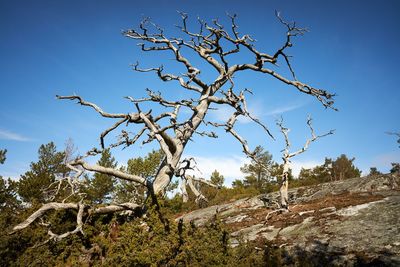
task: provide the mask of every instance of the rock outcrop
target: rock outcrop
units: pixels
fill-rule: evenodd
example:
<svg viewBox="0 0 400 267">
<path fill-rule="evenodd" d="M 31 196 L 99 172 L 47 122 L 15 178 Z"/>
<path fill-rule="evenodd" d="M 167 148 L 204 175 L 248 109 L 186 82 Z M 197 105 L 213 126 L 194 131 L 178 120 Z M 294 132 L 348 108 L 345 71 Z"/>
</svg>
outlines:
<svg viewBox="0 0 400 267">
<path fill-rule="evenodd" d="M 217 215 L 231 231 L 231 245 L 236 246 L 240 240 L 260 242 L 265 239 L 280 257 L 280 262 L 285 265 L 296 265 L 303 261 L 314 266 L 328 265 L 347 266 L 400 266 L 400 176 L 388 174 L 387 175 L 371 176 L 321 184 L 315 186 L 295 188 L 289 191 L 292 203 L 289 212 L 284 213 L 274 212 L 274 204 L 278 197 L 277 192 L 239 200 L 230 203 L 209 207 L 191 212 L 182 216 L 184 221 L 191 221 L 197 225 L 201 225 Z"/>
</svg>

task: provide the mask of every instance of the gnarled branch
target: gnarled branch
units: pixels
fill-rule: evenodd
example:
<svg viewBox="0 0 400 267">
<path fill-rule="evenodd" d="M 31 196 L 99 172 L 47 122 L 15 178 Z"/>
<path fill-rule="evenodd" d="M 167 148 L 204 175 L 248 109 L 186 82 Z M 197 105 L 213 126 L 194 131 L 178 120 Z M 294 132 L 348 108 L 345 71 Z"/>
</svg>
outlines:
<svg viewBox="0 0 400 267">
<path fill-rule="evenodd" d="M 236 15 L 228 15 L 231 24 L 226 28 L 217 20 L 207 23 L 201 19 L 197 20 L 199 27 L 198 31 L 190 30 L 188 15 L 180 11 L 182 21 L 179 27 L 183 36 L 179 37 L 168 37 L 163 29 L 146 18 L 140 24 L 138 28 L 124 31 L 123 35 L 136 41 L 143 52 L 172 53 L 174 60 L 184 67 L 184 73 L 177 74 L 166 71 L 160 63 L 158 67 L 140 68 L 138 63 L 132 66 L 134 71 L 155 73 L 163 82 L 176 81 L 185 92 L 181 98 L 179 92 L 175 92 L 176 100 L 167 100 L 161 93 L 147 89 L 147 96 L 139 99 L 127 97 L 134 105 L 136 112 L 120 113 L 110 113 L 104 111 L 94 103 L 88 102 L 79 96 L 57 96 L 58 99 L 75 100 L 78 104 L 92 108 L 103 117 L 117 120 L 100 134 L 100 149 L 94 147 L 83 156 L 71 161 L 67 165 L 74 174 L 64 179 L 58 186 L 60 187 L 65 180 L 71 188 L 71 195 L 83 197 L 75 187 L 83 171 L 92 171 L 113 176 L 145 187 L 150 195 L 155 196 L 164 192 L 174 175 L 181 178 L 182 196 L 187 199 L 186 185 L 192 190 L 198 200 L 206 200 L 194 184 L 200 182 L 213 186 L 209 181 L 186 174 L 188 170 L 195 168 L 190 159 L 181 160 L 186 146 L 194 135 L 217 137 L 213 131 L 199 131 L 200 126 L 211 126 L 223 128 L 241 144 L 246 155 L 256 161 L 255 153 L 251 151 L 245 138 L 238 133 L 235 128 L 239 115 L 247 117 L 262 128 L 268 136 L 273 137 L 266 124 L 252 114 L 248 109 L 245 93 L 252 93 L 247 89 L 235 91 L 234 75 L 241 71 L 254 71 L 272 78 L 296 88 L 300 92 L 314 96 L 325 107 L 334 109 L 334 94 L 299 81 L 296 76 L 287 51 L 292 45 L 292 38 L 303 34 L 306 30 L 297 27 L 295 23 L 287 23 L 277 12 L 276 17 L 286 28 L 286 39 L 282 46 L 271 53 L 262 52 L 256 49 L 254 38 L 247 34 L 242 35 L 238 30 Z M 142 145 L 156 141 L 164 153 L 165 158 L 159 167 L 154 178 L 150 180 L 115 169 L 86 163 L 84 158 L 100 154 L 106 147 L 105 138 L 124 125 L 128 127 L 138 127 L 134 130 L 120 129 L 117 142 L 110 142 L 109 148 L 129 147 L 141 140 Z M 130 203 L 96 207 L 82 204 L 87 202 L 67 203 L 65 198 L 63 203 L 48 203 L 34 213 L 24 222 L 16 226 L 15 231 L 23 229 L 50 210 L 65 209 L 73 209 L 78 211 L 77 226 L 72 232 L 59 235 L 49 232 L 50 238 L 57 239 L 82 230 L 82 215 L 93 213 L 112 212 L 136 209 L 137 205 Z M 234 109 L 226 123 L 207 122 L 206 117 L 212 105 L 225 105 Z M 201 69 L 194 64 L 193 55 L 216 71 L 216 76 L 206 82 L 201 76 Z M 282 58 L 293 76 L 289 79 L 272 70 Z M 302 149 L 291 154 L 286 152 L 287 159 L 303 152 L 308 148 L 309 144 L 322 136 L 316 136 L 309 120 L 312 137 Z M 247 59 L 244 64 L 232 64 L 230 58 L 244 51 L 246 52 Z M 151 110 L 143 112 L 140 107 L 141 102 L 162 107 L 162 111 L 157 114 Z M 188 110 L 190 114 L 182 115 L 181 108 Z M 129 131 L 137 132 L 132 138 Z"/>
<path fill-rule="evenodd" d="M 320 135 L 316 135 L 314 129 L 312 125 L 312 117 L 308 115 L 307 124 L 310 129 L 311 133 L 311 138 L 307 139 L 303 147 L 295 152 L 290 153 L 290 146 L 291 146 L 288 134 L 290 130 L 283 125 L 283 118 L 277 121 L 276 123 L 284 137 L 285 141 L 285 147 L 282 151 L 283 153 L 282 157 L 283 163 L 283 170 L 281 183 L 280 190 L 280 194 L 281 200 L 280 202 L 281 208 L 288 210 L 289 199 L 288 198 L 289 174 L 290 164 L 291 163 L 290 159 L 306 151 L 311 143 L 316 141 L 317 139 L 333 134 L 335 130 L 331 130 L 324 134 Z"/>
</svg>

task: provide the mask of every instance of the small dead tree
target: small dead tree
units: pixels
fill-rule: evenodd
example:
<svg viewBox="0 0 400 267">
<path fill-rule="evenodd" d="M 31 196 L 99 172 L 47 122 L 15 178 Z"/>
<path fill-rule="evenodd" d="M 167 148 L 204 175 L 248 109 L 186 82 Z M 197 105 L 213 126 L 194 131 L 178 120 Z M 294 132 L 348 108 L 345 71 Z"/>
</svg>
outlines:
<svg viewBox="0 0 400 267">
<path fill-rule="evenodd" d="M 189 30 L 187 13 L 180 13 L 183 22 L 178 27 L 182 32 L 182 37 L 168 37 L 163 29 L 146 18 L 140 23 L 139 28 L 124 31 L 123 36 L 136 41 L 143 52 L 164 52 L 172 54 L 175 61 L 182 66 L 185 72 L 180 74 L 165 72 L 163 65 L 149 68 L 141 68 L 138 63 L 132 66 L 134 71 L 146 73 L 153 71 L 162 82 L 175 82 L 191 96 L 186 98 L 168 100 L 160 93 L 147 88 L 147 97 L 136 99 L 129 96 L 125 98 L 133 103 L 134 110 L 123 113 L 108 113 L 95 104 L 87 101 L 77 95 L 57 96 L 57 99 L 77 101 L 80 105 L 91 108 L 104 118 L 114 119 L 115 123 L 100 134 L 100 148 L 94 148 L 85 154 L 67 163 L 73 174 L 59 181 L 70 187 L 71 196 L 78 196 L 81 200 L 77 202 L 67 202 L 67 198 L 60 203 L 47 203 L 22 223 L 14 227 L 14 232 L 23 229 L 52 210 L 72 209 L 77 211 L 77 228 L 73 231 L 57 235 L 49 230 L 50 239 L 60 239 L 71 234 L 83 231 L 83 217 L 89 214 L 124 211 L 130 211 L 141 207 L 134 203 L 118 203 L 98 207 L 86 204 L 84 195 L 79 193 L 79 180 L 85 170 L 111 175 L 119 179 L 125 180 L 146 188 L 149 196 L 154 197 L 162 195 L 174 176 L 181 178 L 183 197 L 187 199 L 186 184 L 192 190 L 198 200 L 206 199 L 194 185 L 194 181 L 211 184 L 210 182 L 187 175 L 186 172 L 194 167 L 194 161 L 190 159 L 182 159 L 185 148 L 189 142 L 197 135 L 214 138 L 218 136 L 212 131 L 199 131 L 199 126 L 223 128 L 239 142 L 247 156 L 254 159 L 254 154 L 248 146 L 246 139 L 237 133 L 234 128 L 239 116 L 248 117 L 262 128 L 268 135 L 272 137 L 266 125 L 250 114 L 248 110 L 245 95 L 252 92 L 248 89 L 236 90 L 234 82 L 235 74 L 245 71 L 253 71 L 273 78 L 303 93 L 313 96 L 326 108 L 333 108 L 333 94 L 321 89 L 318 89 L 297 80 L 286 50 L 293 45 L 292 38 L 306 33 L 305 29 L 297 27 L 295 23 L 285 21 L 276 13 L 278 19 L 286 29 L 286 35 L 282 46 L 272 53 L 259 52 L 254 45 L 255 41 L 250 35 L 239 33 L 235 15 L 229 15 L 230 26 L 226 28 L 217 20 L 208 23 L 198 18 L 198 31 Z M 90 164 L 84 159 L 99 154 L 104 148 L 129 147 L 141 141 L 142 145 L 157 141 L 165 157 L 154 178 L 148 179 L 116 169 Z M 235 110 L 225 123 L 207 121 L 206 115 L 212 106 L 230 106 Z M 201 69 L 192 63 L 193 54 L 218 73 L 211 83 L 206 81 L 200 77 Z M 124 125 L 136 129 L 135 134 L 122 129 L 118 140 L 107 145 L 104 138 Z M 293 76 L 290 78 L 285 77 L 274 70 L 281 59 Z M 245 50 L 249 63 L 233 64 L 231 58 Z M 157 114 L 152 110 L 143 110 L 144 103 L 164 107 L 166 111 Z M 183 109 L 190 114 L 189 118 L 181 116 Z"/>
<path fill-rule="evenodd" d="M 303 147 L 295 152 L 290 153 L 290 148 L 291 144 L 288 135 L 291 130 L 283 125 L 283 118 L 277 121 L 277 124 L 280 129 L 280 131 L 283 135 L 285 140 L 285 147 L 282 151 L 283 153 L 282 157 L 283 163 L 283 169 L 281 182 L 279 191 L 280 193 L 280 209 L 288 210 L 289 204 L 288 192 L 289 182 L 288 177 L 289 179 L 289 170 L 291 165 L 291 161 L 290 159 L 296 156 L 305 152 L 308 148 L 310 144 L 318 139 L 334 133 L 334 130 L 330 130 L 329 132 L 322 135 L 316 135 L 312 125 L 312 117 L 308 115 L 307 124 L 310 129 L 311 133 L 311 138 L 307 139 Z"/>
</svg>

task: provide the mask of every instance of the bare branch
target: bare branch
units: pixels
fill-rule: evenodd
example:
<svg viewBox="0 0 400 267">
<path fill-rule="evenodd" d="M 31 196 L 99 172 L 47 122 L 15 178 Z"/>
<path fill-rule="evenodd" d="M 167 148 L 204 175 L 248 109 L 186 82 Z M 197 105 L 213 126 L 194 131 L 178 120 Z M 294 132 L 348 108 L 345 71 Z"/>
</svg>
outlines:
<svg viewBox="0 0 400 267">
<path fill-rule="evenodd" d="M 180 50 L 180 46 L 184 45 L 190 48 L 189 44 L 182 41 L 169 39 L 164 36 L 163 33 L 149 35 L 144 27 L 145 22 L 142 22 L 141 27 L 143 29 L 143 33 L 139 33 L 138 31 L 132 29 L 123 32 L 124 36 L 128 37 L 133 39 L 140 40 L 155 44 L 161 44 L 165 45 L 163 49 L 158 49 L 159 50 L 167 50 L 166 47 L 168 47 L 168 50 L 172 51 L 175 56 L 175 59 L 186 67 L 187 71 L 187 75 L 189 76 L 192 81 L 202 88 L 204 89 L 208 86 L 196 77 L 200 71 L 191 64 L 188 59 L 181 55 Z M 151 49 L 146 51 L 152 51 Z M 153 49 L 153 50 L 157 50 L 157 49 Z"/>
<path fill-rule="evenodd" d="M 330 130 L 330 131 L 324 134 L 320 135 L 316 135 L 313 128 L 312 124 L 312 120 L 311 116 L 308 116 L 307 123 L 308 127 L 309 126 L 311 133 L 311 138 L 307 139 L 305 144 L 302 148 L 295 152 L 291 153 L 288 155 L 289 157 L 290 158 L 305 152 L 308 148 L 311 142 L 313 142 L 320 138 L 330 135 L 334 133 L 334 130 Z M 288 145 L 288 137 L 287 135 L 288 131 L 286 132 L 286 136 L 285 134 L 282 130 L 284 127 L 282 126 L 283 120 L 283 118 L 279 124 L 278 122 L 278 125 L 281 129 L 282 132 L 285 136 L 287 147 L 288 149 L 290 146 L 290 142 Z"/>
<path fill-rule="evenodd" d="M 202 178 L 197 178 L 199 177 L 192 176 L 191 179 L 196 182 L 204 184 L 214 188 L 218 188 L 220 187 L 216 185 L 212 183 L 212 182 Z"/>
<path fill-rule="evenodd" d="M 85 213 L 86 206 L 81 203 L 62 203 L 53 202 L 42 205 L 42 207 L 32 214 L 23 222 L 15 226 L 10 234 L 20 231 L 28 226 L 38 219 L 43 217 L 47 212 L 54 210 L 66 210 L 70 209 L 74 210 L 78 210 L 77 217 L 77 225 L 75 230 L 59 235 L 55 234 L 49 230 L 49 235 L 53 238 L 59 240 L 70 235 L 78 232 L 82 232 L 83 223 L 82 219 Z M 123 203 L 121 204 L 113 204 L 92 208 L 87 209 L 86 214 L 100 214 L 113 213 L 121 211 L 130 210 L 134 210 L 140 207 L 139 205 L 132 203 Z"/>
<path fill-rule="evenodd" d="M 80 96 L 73 95 L 75 96 L 62 96 L 56 95 L 57 100 L 58 99 L 61 99 L 78 100 L 78 104 L 80 104 L 84 106 L 88 106 L 93 108 L 94 109 L 104 117 L 111 118 L 126 118 L 127 116 L 126 114 L 116 113 L 118 114 L 109 113 L 105 112 L 100 108 L 96 105 L 90 102 L 88 102 L 84 101 Z"/>
<path fill-rule="evenodd" d="M 178 105 L 182 106 L 186 106 L 190 108 L 191 109 L 193 109 L 193 104 L 194 100 L 185 100 L 185 99 L 178 101 L 171 101 L 165 100 L 162 96 L 160 92 L 154 93 L 156 92 L 154 92 L 148 88 L 146 88 L 147 94 L 150 96 L 147 98 L 135 99 L 129 96 L 125 97 L 133 103 L 138 103 L 151 101 L 149 102 L 155 102 L 165 107 L 174 107 L 174 108 Z"/>
<path fill-rule="evenodd" d="M 281 200 L 280 202 L 281 208 L 288 210 L 289 199 L 288 198 L 289 175 L 290 165 L 290 159 L 300 154 L 305 152 L 308 148 L 310 144 L 318 139 L 334 133 L 334 130 L 329 131 L 329 132 L 322 135 L 316 135 L 313 128 L 312 124 L 312 120 L 311 116 L 308 116 L 307 123 L 310 129 L 311 133 L 311 138 L 307 139 L 305 145 L 300 149 L 295 152 L 291 153 L 289 151 L 291 146 L 288 134 L 290 129 L 284 126 L 282 117 L 276 123 L 280 129 L 280 130 L 284 137 L 285 141 L 285 147 L 282 151 L 283 153 L 282 157 L 283 161 L 283 170 L 281 183 L 280 190 L 280 194 Z"/>
<path fill-rule="evenodd" d="M 400 145 L 400 132 L 386 132 L 386 134 L 390 135 L 394 135 L 398 137 L 399 139 L 398 138 L 397 143 L 399 143 Z"/>
<path fill-rule="evenodd" d="M 257 66 L 253 64 L 243 64 L 241 65 L 236 65 L 230 68 L 229 73 L 233 74 L 238 71 L 245 70 L 251 70 L 268 74 L 285 83 L 293 86 L 297 88 L 300 92 L 308 94 L 313 96 L 318 99 L 319 103 L 320 101 L 324 107 L 333 109 L 334 110 L 338 110 L 333 107 L 334 102 L 333 98 L 335 95 L 328 92 L 324 90 L 315 88 L 301 82 L 295 80 L 295 81 L 290 80 L 280 75 L 274 71 L 270 69 Z"/>
<path fill-rule="evenodd" d="M 187 192 L 186 188 L 187 184 L 186 179 L 185 179 L 182 177 L 180 185 L 181 190 L 182 194 L 182 200 L 184 203 L 188 202 L 189 198 L 188 192 Z"/>
<path fill-rule="evenodd" d="M 69 163 L 73 166 L 82 166 L 85 170 L 99 172 L 99 173 L 111 175 L 119 178 L 125 180 L 133 182 L 147 186 L 146 185 L 146 179 L 137 175 L 129 174 L 116 169 L 105 167 L 98 165 L 91 165 L 87 163 L 82 160 L 74 160 L 76 161 Z"/>
<path fill-rule="evenodd" d="M 71 209 L 78 209 L 78 204 L 76 203 L 59 203 L 51 202 L 53 203 L 49 203 L 45 204 L 39 209 L 32 214 L 23 222 L 14 227 L 12 233 L 16 232 L 25 228 L 28 226 L 37 219 L 41 217 L 47 212 L 50 210 Z"/>
<path fill-rule="evenodd" d="M 114 125 L 107 129 L 103 132 L 101 133 L 100 137 L 100 141 L 102 149 L 104 149 L 104 137 L 109 133 L 115 129 L 120 125 L 128 120 L 127 118 L 123 118 L 123 119 L 115 123 Z"/>
<path fill-rule="evenodd" d="M 280 15 L 280 13 L 276 11 L 275 13 L 280 22 L 287 27 L 287 38 L 285 44 L 274 54 L 273 58 L 276 62 L 277 59 L 280 55 L 284 57 L 286 63 L 295 81 L 297 80 L 295 73 L 290 63 L 289 58 L 289 56 L 283 51 L 287 48 L 292 47 L 291 37 L 295 36 L 304 35 L 304 33 L 308 31 L 307 29 L 301 28 L 296 27 L 296 23 L 295 22 L 291 22 L 289 23 L 284 20 L 283 19 Z"/>
<path fill-rule="evenodd" d="M 126 203 L 116 204 L 112 204 L 104 206 L 97 207 L 92 209 L 89 209 L 88 213 L 91 214 L 102 214 L 113 213 L 128 210 L 132 210 L 132 211 L 141 207 L 140 205 L 134 203 L 128 202 Z"/>
<path fill-rule="evenodd" d="M 175 174 L 176 176 L 181 178 L 182 179 L 181 184 L 181 189 L 184 203 L 185 202 L 187 202 L 188 198 L 188 194 L 186 188 L 187 184 L 191 190 L 196 197 L 196 203 L 200 202 L 198 201 L 203 201 L 207 202 L 207 198 L 197 189 L 193 182 L 195 181 L 196 182 L 205 184 L 212 187 L 218 188 L 219 187 L 213 184 L 213 183 L 202 178 L 197 178 L 193 175 L 187 175 L 186 171 L 191 170 L 193 170 L 198 169 L 196 170 L 201 171 L 197 168 L 195 159 L 193 158 L 187 158 L 189 159 L 185 159 L 181 162 L 180 163 L 178 168 Z"/>
<path fill-rule="evenodd" d="M 202 201 L 207 202 L 208 202 L 207 198 L 197 189 L 193 182 L 193 177 L 191 176 L 187 176 L 187 184 L 195 196 L 196 197 L 195 202 L 198 203 Z"/>
<path fill-rule="evenodd" d="M 218 138 L 217 134 L 214 132 L 206 132 L 204 131 L 200 132 L 196 131 L 195 133 L 201 136 L 206 136 L 212 138 Z"/>
<path fill-rule="evenodd" d="M 184 67 L 184 73 L 168 73 L 160 63 L 158 67 L 140 68 L 138 63 L 132 66 L 133 70 L 139 72 L 154 72 L 162 82 L 175 81 L 190 97 L 180 97 L 180 92 L 175 92 L 174 100 L 165 99 L 160 92 L 147 89 L 147 96 L 137 99 L 125 97 L 135 105 L 136 112 L 124 113 L 111 113 L 103 111 L 100 107 L 93 103 L 85 101 L 82 97 L 74 95 L 68 96 L 57 96 L 58 99 L 76 100 L 78 104 L 92 108 L 103 117 L 115 119 L 114 123 L 100 134 L 101 150 L 95 147 L 82 156 L 66 162 L 71 171 L 68 175 L 59 178 L 49 189 L 56 194 L 70 187 L 72 192 L 60 203 L 47 203 L 16 227 L 15 231 L 25 228 L 50 210 L 65 209 L 72 209 L 77 211 L 76 229 L 59 235 L 49 231 L 50 239 L 56 240 L 82 231 L 83 219 L 84 215 L 131 210 L 139 208 L 137 204 L 114 204 L 103 207 L 84 205 L 85 196 L 79 190 L 79 181 L 83 171 L 92 171 L 109 175 L 144 186 L 151 196 L 163 193 L 174 175 L 181 178 L 182 198 L 187 199 L 186 185 L 196 195 L 196 201 L 206 200 L 195 184 L 202 183 L 213 186 L 209 181 L 186 174 L 187 171 L 197 169 L 194 159 L 182 159 L 185 147 L 195 134 L 216 138 L 216 133 L 208 131 L 200 131 L 202 125 L 223 128 L 241 144 L 244 152 L 247 156 L 256 161 L 255 152 L 251 151 L 245 138 L 238 133 L 235 128 L 239 116 L 247 117 L 262 128 L 269 137 L 274 138 L 266 125 L 249 111 L 245 93 L 251 93 L 247 88 L 236 93 L 234 77 L 237 72 L 248 70 L 258 72 L 295 88 L 299 91 L 317 98 L 325 107 L 334 109 L 334 94 L 298 81 L 287 51 L 292 45 L 293 37 L 303 35 L 307 30 L 297 27 L 294 22 L 287 22 L 276 12 L 277 19 L 286 27 L 286 37 L 282 46 L 272 53 L 261 52 L 255 48 L 255 39 L 247 34 L 241 35 L 238 30 L 237 15 L 228 15 L 231 24 L 226 27 L 216 19 L 209 24 L 198 18 L 197 22 L 199 26 L 197 31 L 192 32 L 188 15 L 180 11 L 181 21 L 180 29 L 182 37 L 167 37 L 162 28 L 146 18 L 140 24 L 138 28 L 124 31 L 123 36 L 137 41 L 142 52 L 172 53 L 174 60 Z M 140 139 L 143 145 L 156 140 L 166 156 L 156 173 L 155 178 L 150 180 L 112 168 L 89 164 L 84 161 L 87 157 L 99 155 L 106 147 L 104 139 L 125 123 L 127 128 L 137 126 L 137 130 L 121 129 L 116 141 L 110 142 L 109 149 L 120 146 L 124 148 L 136 144 Z M 315 134 L 309 118 L 308 124 L 311 131 L 311 137 L 300 150 L 290 154 L 289 147 L 288 129 L 280 125 L 287 144 L 284 156 L 284 181 L 287 181 L 287 174 L 290 158 L 307 150 L 310 143 L 333 132 L 319 136 Z M 226 123 L 206 122 L 205 117 L 213 104 L 229 106 L 234 110 Z M 199 60 L 207 62 L 206 66 L 217 71 L 217 75 L 209 81 L 202 80 L 200 67 L 193 64 Z M 293 78 L 286 78 L 272 69 L 282 59 L 286 63 Z M 230 59 L 244 50 L 249 58 L 244 64 L 231 64 Z M 167 109 L 155 114 L 152 109 L 146 112 L 141 110 L 140 103 L 153 104 Z M 65 203 L 71 196 L 83 198 L 80 203 Z M 132 138 L 130 130 L 136 132 Z M 193 54 L 198 60 L 192 61 Z M 188 110 L 190 114 L 182 114 Z M 182 106 L 185 110 L 181 111 Z"/>
<path fill-rule="evenodd" d="M 130 139 L 129 137 L 129 133 L 123 130 L 122 130 L 120 135 L 118 136 L 119 140 L 119 141 L 115 143 L 110 145 L 110 149 L 111 148 L 117 147 L 124 144 L 126 145 L 122 148 L 124 149 L 129 146 L 135 144 L 136 142 L 143 134 L 147 129 L 146 127 L 143 127 L 134 137 Z"/>
<path fill-rule="evenodd" d="M 84 213 L 85 205 L 81 203 L 78 203 L 78 210 L 76 222 L 76 227 L 74 230 L 65 232 L 66 233 L 60 234 L 56 234 L 51 231 L 51 229 L 48 230 L 48 233 L 50 236 L 49 240 L 54 240 L 58 241 L 69 236 L 77 233 L 80 232 L 83 234 L 83 217 Z"/>
<path fill-rule="evenodd" d="M 152 71 L 156 72 L 158 76 L 161 80 L 166 82 L 174 80 L 178 81 L 183 88 L 201 93 L 203 89 L 201 87 L 192 85 L 189 83 L 193 80 L 189 78 L 189 81 L 184 81 L 183 77 L 171 74 L 163 74 L 163 66 L 157 67 L 159 68 L 154 68 L 142 69 L 138 67 L 139 63 L 138 62 L 132 66 L 135 71 L 142 72 L 152 72 Z M 185 76 L 193 76 L 193 74 L 189 75 L 188 74 Z"/>
</svg>

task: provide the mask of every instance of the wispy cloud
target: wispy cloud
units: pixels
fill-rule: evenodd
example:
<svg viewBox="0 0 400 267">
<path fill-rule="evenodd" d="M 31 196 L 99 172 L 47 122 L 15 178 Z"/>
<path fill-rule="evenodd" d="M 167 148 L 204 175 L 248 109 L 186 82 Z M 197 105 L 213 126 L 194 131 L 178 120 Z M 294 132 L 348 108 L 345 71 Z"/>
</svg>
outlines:
<svg viewBox="0 0 400 267">
<path fill-rule="evenodd" d="M 224 105 L 222 106 L 218 106 L 216 110 L 211 110 L 210 113 L 215 119 L 219 121 L 226 122 L 232 115 L 235 111 L 232 107 Z M 258 118 L 262 115 L 262 107 L 260 104 L 254 103 L 247 108 L 249 112 L 253 117 Z M 249 123 L 253 121 L 247 117 L 243 116 L 239 116 L 237 121 L 244 124 Z"/>
<path fill-rule="evenodd" d="M 228 106 L 218 106 L 217 109 L 213 110 L 209 110 L 209 114 L 215 119 L 219 121 L 227 121 L 234 111 L 234 109 Z"/>
<path fill-rule="evenodd" d="M 31 139 L 17 133 L 12 132 L 7 130 L 0 129 L 0 139 L 7 140 L 18 141 L 22 142 L 31 141 Z"/>
<path fill-rule="evenodd" d="M 282 114 L 286 112 L 292 111 L 302 107 L 306 104 L 305 103 L 302 103 L 298 104 L 293 104 L 280 107 L 276 108 L 271 110 L 264 115 L 269 116 L 270 116 Z"/>
<path fill-rule="evenodd" d="M 298 176 L 301 170 L 301 168 L 308 169 L 313 168 L 318 165 L 320 165 L 323 163 L 315 160 L 309 160 L 299 161 L 293 160 L 290 167 L 292 170 L 293 175 L 296 177 Z"/>
<path fill-rule="evenodd" d="M 191 174 L 208 179 L 209 179 L 213 171 L 216 170 L 225 177 L 225 185 L 230 186 L 235 179 L 243 179 L 244 175 L 239 169 L 245 164 L 247 164 L 251 161 L 247 158 L 242 156 L 235 155 L 230 156 L 222 157 L 206 157 L 186 156 L 195 158 L 198 167 L 200 172 L 196 170 L 191 172 Z M 301 168 L 312 168 L 318 165 L 322 165 L 322 162 L 315 160 L 303 160 L 301 161 L 293 161 L 291 165 L 292 172 L 295 177 L 297 177 L 301 170 Z"/>
<path fill-rule="evenodd" d="M 265 112 L 261 103 L 256 102 L 248 106 L 248 109 L 251 115 L 256 118 L 260 118 L 266 116 L 271 116 L 278 115 L 298 109 L 306 105 L 308 103 L 300 103 L 292 104 L 274 108 L 269 111 Z M 218 106 L 218 109 L 209 111 L 210 113 L 216 120 L 224 122 L 228 120 L 233 113 L 234 109 L 228 106 Z M 238 117 L 238 122 L 244 124 L 252 122 L 250 118 L 243 116 Z"/>
<path fill-rule="evenodd" d="M 380 154 L 374 157 L 370 163 L 370 165 L 369 167 L 377 167 L 379 171 L 380 170 L 385 172 L 388 171 L 391 167 L 391 163 L 395 162 L 399 162 L 400 156 L 400 152 L 388 152 L 386 153 Z M 363 169 L 363 172 L 364 174 L 369 172 L 369 168 L 364 171 Z"/>
<path fill-rule="evenodd" d="M 242 179 L 244 175 L 240 170 L 240 167 L 249 162 L 247 158 L 239 156 L 233 155 L 232 156 L 222 157 L 199 157 L 193 156 L 197 162 L 197 166 L 201 172 L 197 171 L 193 173 L 194 175 L 205 178 L 205 179 L 209 179 L 213 171 L 216 170 L 225 177 L 225 185 L 230 186 L 235 179 Z"/>
</svg>

